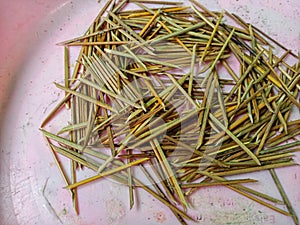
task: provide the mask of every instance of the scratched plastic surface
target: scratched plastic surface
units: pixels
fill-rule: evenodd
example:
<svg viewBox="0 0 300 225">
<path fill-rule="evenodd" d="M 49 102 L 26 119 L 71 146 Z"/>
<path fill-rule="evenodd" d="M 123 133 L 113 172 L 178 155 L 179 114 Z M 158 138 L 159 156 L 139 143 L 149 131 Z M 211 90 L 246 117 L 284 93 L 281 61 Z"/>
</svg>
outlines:
<svg viewBox="0 0 300 225">
<path fill-rule="evenodd" d="M 105 1 L 100 4 L 95 0 L 83 1 L 75 0 L 71 1 L 59 0 L 29 0 L 25 1 L 12 0 L 8 1 L 0 1 L 0 32 L 1 36 L 0 65 L 0 139 L 0 171 L 1 175 L 0 186 L 0 224 L 8 225 L 13 224 L 38 224 L 51 225 L 55 224 L 78 225 L 94 225 L 98 224 L 113 225 L 136 225 L 140 224 L 149 225 L 161 224 L 166 225 L 174 225 L 179 224 L 176 219 L 167 208 L 140 189 L 137 193 L 138 203 L 133 209 L 129 210 L 128 189 L 106 180 L 79 189 L 80 203 L 80 215 L 76 216 L 73 210 L 69 194 L 66 190 L 62 189 L 64 183 L 38 128 L 41 122 L 58 100 L 62 98 L 62 93 L 55 88 L 52 81 L 62 81 L 63 61 L 63 49 L 54 44 L 66 39 L 83 34 Z M 270 210 L 235 193 L 224 187 L 211 187 L 201 189 L 191 196 L 190 200 L 194 207 L 189 213 L 197 220 L 188 224 L 219 225 L 232 224 L 255 225 L 293 224 L 291 219 Z M 295 52 L 299 51 L 300 47 L 299 37 L 300 33 L 299 21 L 300 5 L 299 0 L 242 0 L 200 1 L 210 9 L 215 10 L 226 9 L 239 15 L 247 21 L 256 25 Z M 296 212 L 300 212 L 300 174 L 299 167 L 279 169 L 278 174 L 283 182 L 289 197 L 295 208 Z M 244 177 L 264 179 L 264 186 L 252 183 L 251 187 L 274 196 L 280 198 L 269 175 L 265 173 L 253 173 Z M 61 118 L 57 126 L 66 121 Z M 295 112 L 294 117 L 299 118 L 299 113 Z M 299 153 L 295 161 L 300 162 Z"/>
</svg>

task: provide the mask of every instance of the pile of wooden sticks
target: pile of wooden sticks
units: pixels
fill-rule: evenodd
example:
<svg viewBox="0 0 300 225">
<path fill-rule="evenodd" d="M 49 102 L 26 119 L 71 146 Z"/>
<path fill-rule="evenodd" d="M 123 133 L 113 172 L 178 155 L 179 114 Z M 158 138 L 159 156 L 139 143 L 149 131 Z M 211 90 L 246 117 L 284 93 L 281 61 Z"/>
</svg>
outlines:
<svg viewBox="0 0 300 225">
<path fill-rule="evenodd" d="M 276 168 L 297 165 L 293 160 L 293 153 L 299 150 L 300 120 L 291 120 L 290 116 L 293 108 L 300 109 L 299 96 L 300 58 L 255 27 L 245 22 L 237 16 L 224 11 L 213 13 L 195 1 L 191 0 L 189 7 L 177 2 L 131 0 L 115 1 L 109 0 L 83 36 L 59 43 L 65 48 L 65 80 L 63 85 L 54 84 L 65 92 L 65 96 L 44 121 L 41 128 L 73 199 L 74 204 L 77 211 L 77 187 L 105 177 L 108 177 L 128 186 L 130 207 L 134 205 L 134 189 L 139 188 L 143 189 L 170 208 L 183 225 L 189 218 L 187 197 L 195 190 L 206 186 L 223 185 L 284 215 L 291 216 L 297 225 L 298 219 L 274 170 Z M 228 179 L 227 176 L 264 170 L 269 170 L 283 199 L 278 199 L 244 186 L 247 182 L 265 182 L 252 179 Z M 67 108 L 71 115 L 70 123 L 58 131 L 50 132 L 46 127 L 63 108 Z M 95 171 L 95 175 L 79 182 L 76 178 L 76 174 L 81 172 L 80 167 L 86 167 Z M 74 68 L 70 68 L 70 49 L 74 46 L 82 46 Z M 67 176 L 60 160 L 61 156 L 69 158 L 71 165 L 71 177 Z M 137 170 L 143 172 L 147 181 L 151 186 L 134 176 Z M 282 54 L 278 56 L 273 54 L 274 49 L 279 49 Z M 288 210 L 280 208 L 277 204 L 284 204 Z M 224 23 L 225 16 L 230 23 Z"/>
</svg>

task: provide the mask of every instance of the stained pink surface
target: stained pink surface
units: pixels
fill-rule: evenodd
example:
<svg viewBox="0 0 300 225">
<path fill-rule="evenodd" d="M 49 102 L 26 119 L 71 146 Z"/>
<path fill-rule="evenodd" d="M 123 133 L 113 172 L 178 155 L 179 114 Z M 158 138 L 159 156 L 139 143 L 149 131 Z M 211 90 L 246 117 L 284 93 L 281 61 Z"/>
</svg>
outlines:
<svg viewBox="0 0 300 225">
<path fill-rule="evenodd" d="M 64 184 L 48 149 L 38 129 L 40 122 L 62 96 L 61 92 L 54 88 L 52 81 L 62 81 L 63 67 L 63 50 L 54 43 L 82 34 L 86 29 L 101 7 L 96 0 L 90 1 L 79 1 L 55 0 L 49 1 L 43 0 L 11 1 L 0 1 L 0 104 L 0 168 L 1 174 L 0 189 L 0 224 L 73 224 L 103 224 L 107 225 L 122 224 L 151 224 L 178 225 L 175 217 L 159 202 L 141 190 L 136 193 L 141 202 L 129 211 L 128 189 L 105 180 L 93 185 L 79 189 L 81 216 L 76 216 L 72 209 L 69 193 L 61 188 Z M 254 223 L 263 225 L 282 224 L 292 224 L 291 219 L 271 211 L 260 205 L 250 201 L 235 193 L 225 188 L 202 188 L 189 199 L 195 207 L 190 214 L 199 222 L 194 224 L 217 225 L 227 223 L 249 225 Z M 283 1 L 255 0 L 231 0 L 215 1 L 199 1 L 211 9 L 219 10 L 223 8 L 236 13 L 248 21 L 255 24 L 273 36 L 279 41 L 297 53 L 300 48 L 299 36 L 300 32 L 299 21 L 300 3 L 296 0 Z M 279 170 L 278 174 L 284 183 L 287 192 L 295 207 L 296 211 L 300 212 L 300 199 L 299 184 L 300 174 L 299 167 L 289 169 Z M 246 177 L 263 179 L 267 181 L 265 186 L 257 184 L 251 184 L 254 188 L 271 194 L 275 197 L 279 197 L 279 193 L 270 191 L 274 188 L 271 178 L 264 174 L 252 174 Z M 61 117 L 50 129 L 56 130 L 65 120 Z M 47 184 L 44 192 L 42 191 L 45 184 Z M 299 113 L 294 115 L 299 119 Z"/>
<path fill-rule="evenodd" d="M 0 114 L 3 109 L 3 104 L 6 103 L 10 93 L 10 87 L 9 83 L 13 82 L 13 80 L 20 67 L 25 60 L 30 49 L 33 44 L 41 39 L 41 34 L 37 26 L 42 19 L 63 2 L 62 0 L 55 0 L 51 1 L 43 0 L 31 0 L 27 1 L 13 0 L 8 1 L 0 1 L 0 41 L 1 45 L 0 58 L 0 83 L 5 85 L 1 85 L 0 90 Z"/>
</svg>

